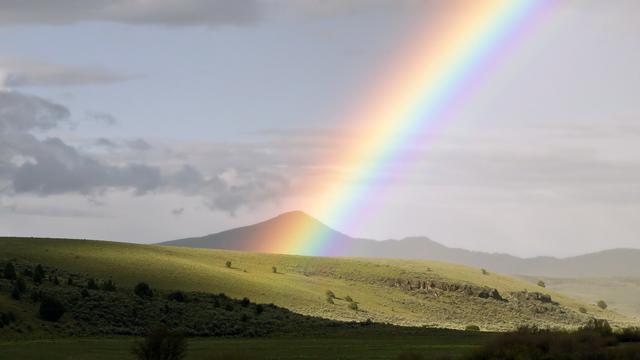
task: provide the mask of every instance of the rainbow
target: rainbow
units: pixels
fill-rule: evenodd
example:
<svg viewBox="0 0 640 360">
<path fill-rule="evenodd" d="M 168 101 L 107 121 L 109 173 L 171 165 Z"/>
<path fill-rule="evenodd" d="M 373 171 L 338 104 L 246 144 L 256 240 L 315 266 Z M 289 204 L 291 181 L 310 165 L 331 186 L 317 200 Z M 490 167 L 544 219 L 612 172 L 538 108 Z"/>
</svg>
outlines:
<svg viewBox="0 0 640 360">
<path fill-rule="evenodd" d="M 408 144 L 423 144 L 427 136 L 427 132 L 446 120 L 454 118 L 455 111 L 464 100 L 470 96 L 495 68 L 549 10 L 554 0 L 456 0 L 438 22 L 429 21 L 424 28 L 418 30 L 415 39 L 411 39 L 408 51 L 402 53 L 390 67 L 391 71 L 378 85 L 347 122 L 351 124 L 359 124 L 363 131 L 349 147 L 340 151 L 340 158 L 330 160 L 346 171 L 344 177 L 337 185 L 326 187 L 322 184 L 312 187 L 317 195 L 299 207 L 338 228 L 349 229 L 349 224 L 376 207 L 375 202 L 380 202 L 384 195 L 373 193 L 372 188 L 380 189 L 380 175 L 394 165 L 411 163 L 411 155 L 402 150 Z M 337 255 L 348 245 L 331 238 L 324 227 L 309 226 L 305 221 L 284 231 L 269 241 L 267 252 L 309 255 Z"/>
</svg>

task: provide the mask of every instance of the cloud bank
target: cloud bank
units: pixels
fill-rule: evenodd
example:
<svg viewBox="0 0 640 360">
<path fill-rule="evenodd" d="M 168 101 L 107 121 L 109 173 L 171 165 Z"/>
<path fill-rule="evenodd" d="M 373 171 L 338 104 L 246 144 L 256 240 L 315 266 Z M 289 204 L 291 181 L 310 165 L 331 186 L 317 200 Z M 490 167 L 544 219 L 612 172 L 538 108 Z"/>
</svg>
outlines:
<svg viewBox="0 0 640 360">
<path fill-rule="evenodd" d="M 0 88 L 15 88 L 27 86 L 57 86 L 80 85 L 103 84 L 115 83 L 128 80 L 132 77 L 121 75 L 101 67 L 89 66 L 70 66 L 41 62 L 18 58 L 0 57 Z"/>
<path fill-rule="evenodd" d="M 227 169 L 218 169 L 208 176 L 187 163 L 177 168 L 127 160 L 126 156 L 115 164 L 107 159 L 85 153 L 60 138 L 46 136 L 47 131 L 56 128 L 69 121 L 71 113 L 66 107 L 39 97 L 18 92 L 0 91 L 0 195 L 9 196 L 13 194 L 34 194 L 40 196 L 73 193 L 94 197 L 110 190 L 132 190 L 137 196 L 155 192 L 175 192 L 191 196 L 200 196 L 211 209 L 234 213 L 240 208 L 275 200 L 286 193 L 288 183 L 285 178 L 258 167 L 251 167 L 234 169 L 230 177 Z M 128 156 L 135 159 L 137 153 L 148 150 L 151 145 L 140 139 L 128 143 L 127 149 L 135 151 Z M 98 146 L 114 147 L 115 142 L 102 138 L 97 141 Z"/>
</svg>

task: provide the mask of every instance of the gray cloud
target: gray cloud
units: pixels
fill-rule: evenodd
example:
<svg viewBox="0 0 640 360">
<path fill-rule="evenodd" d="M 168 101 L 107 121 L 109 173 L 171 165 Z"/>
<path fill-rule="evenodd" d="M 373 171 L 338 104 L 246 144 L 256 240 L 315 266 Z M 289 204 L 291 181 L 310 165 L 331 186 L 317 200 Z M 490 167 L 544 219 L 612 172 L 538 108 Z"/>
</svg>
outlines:
<svg viewBox="0 0 640 360">
<path fill-rule="evenodd" d="M 106 148 L 107 149 L 115 149 L 119 147 L 118 144 L 117 144 L 110 140 L 105 138 L 99 138 L 95 141 L 95 145 Z"/>
<path fill-rule="evenodd" d="M 388 11 L 394 11 L 428 7 L 431 13 L 449 3 L 435 0 L 157 0 L 153 1 L 137 0 L 59 0 L 54 2 L 46 0 L 33 0 L 27 1 L 11 0 L 0 3 L 0 25 L 33 24 L 63 25 L 91 21 L 102 21 L 134 25 L 189 26 L 252 25 L 266 18 L 286 16 L 301 17 L 323 17 L 350 14 L 374 9 Z"/>
<path fill-rule="evenodd" d="M 102 124 L 108 126 L 114 126 L 117 124 L 117 120 L 113 115 L 103 112 L 88 112 L 85 114 L 87 120 Z"/>
<path fill-rule="evenodd" d="M 146 151 L 151 149 L 152 147 L 149 143 L 142 139 L 139 138 L 134 140 L 127 142 L 127 146 L 132 149 L 140 151 Z"/>
<path fill-rule="evenodd" d="M 152 1 L 140 0 L 116 0 L 112 1 L 98 0 L 60 0 L 56 1 L 42 0 L 10 0 L 0 3 L 0 23 L 5 25 L 31 23 L 56 25 L 76 23 L 86 21 L 104 21 L 128 24 L 149 24 L 171 26 L 198 25 L 214 26 L 221 25 L 233 25 L 255 23 L 263 14 L 263 2 L 255 0 L 156 0 Z"/>
<path fill-rule="evenodd" d="M 38 97 L 17 92 L 0 91 L 0 186 L 0 194 L 34 194 L 40 196 L 72 193 L 85 195 L 93 198 L 110 189 L 133 190 L 138 196 L 153 192 L 171 192 L 202 197 L 211 210 L 221 210 L 232 213 L 243 207 L 252 206 L 269 201 L 273 201 L 286 194 L 287 180 L 274 172 L 257 166 L 229 168 L 222 164 L 210 172 L 214 175 L 207 176 L 193 166 L 185 165 L 178 169 L 165 168 L 160 165 L 141 163 L 135 160 L 139 151 L 152 149 L 147 142 L 140 139 L 128 143 L 128 148 L 135 148 L 132 152 L 114 164 L 109 163 L 107 157 L 102 158 L 89 155 L 66 143 L 61 138 L 36 136 L 34 132 L 43 132 L 57 127 L 70 119 L 70 112 L 66 107 Z M 101 146 L 112 147 L 117 144 L 108 139 L 102 138 L 95 143 Z"/>
<path fill-rule="evenodd" d="M 105 84 L 125 81 L 131 78 L 97 66 L 72 66 L 48 63 L 23 59 L 5 57 L 0 59 L 0 88 L 16 88 L 26 86 L 63 86 L 74 85 Z"/>
</svg>

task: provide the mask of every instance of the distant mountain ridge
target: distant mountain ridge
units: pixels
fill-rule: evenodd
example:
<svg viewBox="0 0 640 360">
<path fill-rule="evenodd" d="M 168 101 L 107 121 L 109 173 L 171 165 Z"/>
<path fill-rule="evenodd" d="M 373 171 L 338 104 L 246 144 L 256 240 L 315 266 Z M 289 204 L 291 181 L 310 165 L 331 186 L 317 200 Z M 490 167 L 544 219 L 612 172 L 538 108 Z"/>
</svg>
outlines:
<svg viewBox="0 0 640 360">
<path fill-rule="evenodd" d="M 496 272 L 521 275 L 533 275 L 553 277 L 600 277 L 623 276 L 636 277 L 640 276 L 640 249 L 614 249 L 565 258 L 546 257 L 522 258 L 511 255 L 481 252 L 447 247 L 426 237 L 411 237 L 400 240 L 386 240 L 382 241 L 354 238 L 329 228 L 317 220 L 301 211 L 295 211 L 282 214 L 267 221 L 204 236 L 176 240 L 160 243 L 164 245 L 200 248 L 208 248 L 260 252 L 273 252 L 271 241 L 287 227 L 301 225 L 326 232 L 330 238 L 343 243 L 337 256 L 394 258 L 436 260 L 484 268 Z"/>
</svg>

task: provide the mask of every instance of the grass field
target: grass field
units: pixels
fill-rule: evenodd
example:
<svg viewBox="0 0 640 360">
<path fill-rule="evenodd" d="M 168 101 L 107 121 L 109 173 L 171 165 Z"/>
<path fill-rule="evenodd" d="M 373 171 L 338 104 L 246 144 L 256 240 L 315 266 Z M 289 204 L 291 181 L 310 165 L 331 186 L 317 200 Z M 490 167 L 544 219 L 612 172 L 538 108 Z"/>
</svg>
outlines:
<svg viewBox="0 0 640 360">
<path fill-rule="evenodd" d="M 426 359 L 441 358 L 458 358 L 468 353 L 494 335 L 489 333 L 434 330 L 420 335 L 394 334 L 373 334 L 365 332 L 340 332 L 333 336 L 313 337 L 277 337 L 244 339 L 234 338 L 190 339 L 187 360 L 204 359 L 384 359 L 394 359 L 404 353 L 420 354 Z M 130 351 L 135 338 L 98 338 L 76 339 L 64 338 L 54 340 L 0 341 L 0 359 L 12 359 L 33 360 L 45 358 L 49 360 L 119 360 L 133 358 Z"/>
<path fill-rule="evenodd" d="M 106 279 L 113 278 L 119 286 L 132 286 L 140 281 L 145 281 L 157 288 L 218 293 L 223 292 L 232 297 L 248 297 L 253 301 L 261 303 L 273 303 L 301 314 L 312 315 L 331 319 L 384 322 L 401 325 L 461 328 L 471 324 L 480 326 L 484 330 L 503 330 L 527 323 L 534 323 L 540 326 L 579 326 L 590 316 L 606 318 L 615 323 L 625 323 L 627 319 L 615 313 L 582 303 L 515 278 L 494 274 L 484 274 L 478 269 L 438 262 L 406 260 L 310 257 L 142 245 L 97 241 L 12 238 L 0 238 L 0 259 L 22 259 Z M 392 285 L 392 280 L 403 282 L 416 280 L 434 280 L 497 289 L 509 301 L 501 301 L 470 296 L 458 291 L 424 290 L 410 290 Z M 544 306 L 535 302 L 524 302 L 509 297 L 509 293 L 523 290 L 547 292 L 560 306 L 556 307 Z M 328 289 L 337 295 L 334 305 L 327 303 L 325 294 Z M 351 310 L 344 298 L 348 295 L 358 304 L 358 311 Z M 589 315 L 581 314 L 577 309 L 582 306 L 589 308 Z M 231 267 L 224 266 L 227 261 L 231 261 Z M 271 270 L 275 265 L 277 272 Z"/>
<path fill-rule="evenodd" d="M 558 278 L 544 277 L 540 278 L 526 277 L 521 277 L 532 282 L 537 282 L 539 278 L 544 281 L 549 289 L 563 293 L 588 303 L 595 303 L 599 300 L 604 300 L 609 305 L 609 309 L 634 318 L 640 322 L 640 278 L 634 277 L 613 277 L 591 278 Z"/>
</svg>

